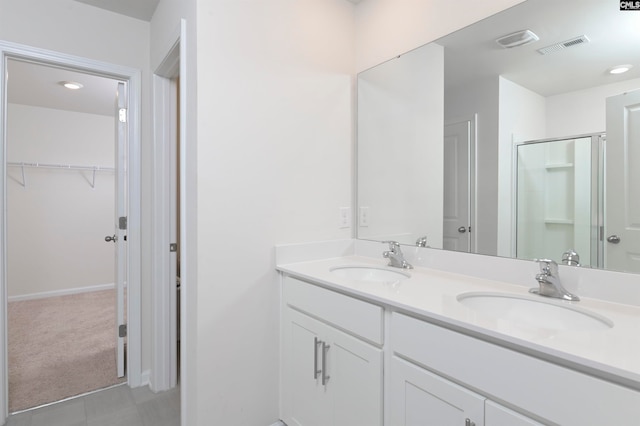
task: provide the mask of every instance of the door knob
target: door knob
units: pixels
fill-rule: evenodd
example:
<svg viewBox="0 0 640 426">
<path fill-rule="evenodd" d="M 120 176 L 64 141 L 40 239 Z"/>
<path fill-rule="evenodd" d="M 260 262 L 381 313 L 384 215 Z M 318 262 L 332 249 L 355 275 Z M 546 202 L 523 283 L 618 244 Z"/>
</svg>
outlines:
<svg viewBox="0 0 640 426">
<path fill-rule="evenodd" d="M 607 241 L 610 243 L 617 244 L 621 241 L 620 237 L 614 234 L 607 237 Z"/>
<path fill-rule="evenodd" d="M 117 236 L 115 234 L 112 236 L 106 236 L 105 239 L 106 242 L 114 242 L 114 244 L 117 240 Z"/>
<path fill-rule="evenodd" d="M 464 226 L 462 226 L 458 228 L 458 232 L 461 233 L 465 233 L 466 231 L 466 227 Z"/>
</svg>

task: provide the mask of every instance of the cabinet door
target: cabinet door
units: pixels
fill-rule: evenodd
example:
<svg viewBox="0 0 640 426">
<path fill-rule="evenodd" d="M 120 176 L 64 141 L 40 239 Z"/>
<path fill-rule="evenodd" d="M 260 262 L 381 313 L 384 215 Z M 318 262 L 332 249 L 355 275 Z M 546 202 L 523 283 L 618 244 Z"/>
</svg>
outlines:
<svg viewBox="0 0 640 426">
<path fill-rule="evenodd" d="M 329 424 L 336 426 L 381 426 L 383 421 L 383 351 L 350 335 L 329 327 L 330 331 L 330 347 L 327 351 L 327 373 L 330 377 L 327 383 L 327 391 L 331 398 L 331 420 Z"/>
<path fill-rule="evenodd" d="M 484 397 L 476 394 L 441 377 L 397 357 L 393 357 L 391 366 L 390 385 L 390 415 L 391 423 L 395 426 L 423 426 L 427 425 L 448 426 L 462 426 L 466 424 L 484 425 Z"/>
<path fill-rule="evenodd" d="M 485 426 L 542 426 L 544 425 L 527 417 L 491 401 L 487 400 L 485 404 Z"/>
<path fill-rule="evenodd" d="M 321 372 L 318 371 L 321 365 L 322 347 L 316 342 L 323 339 L 323 334 L 326 330 L 326 326 L 320 322 L 291 309 L 285 309 L 283 320 L 283 420 L 290 426 L 325 426 L 328 413 L 327 408 L 328 400 L 325 394 L 326 389 L 321 383 Z"/>
</svg>

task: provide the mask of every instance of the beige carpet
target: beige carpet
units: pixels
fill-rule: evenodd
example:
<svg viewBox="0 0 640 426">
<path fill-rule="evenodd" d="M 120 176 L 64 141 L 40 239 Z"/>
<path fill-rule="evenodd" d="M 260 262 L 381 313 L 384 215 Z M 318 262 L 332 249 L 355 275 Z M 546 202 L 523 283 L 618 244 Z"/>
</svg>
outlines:
<svg viewBox="0 0 640 426">
<path fill-rule="evenodd" d="M 10 302 L 8 311 L 9 341 L 9 411 L 13 412 L 55 401 L 112 385 L 124 381 L 116 378 L 115 337 L 115 290 L 108 290 L 34 300 Z"/>
</svg>

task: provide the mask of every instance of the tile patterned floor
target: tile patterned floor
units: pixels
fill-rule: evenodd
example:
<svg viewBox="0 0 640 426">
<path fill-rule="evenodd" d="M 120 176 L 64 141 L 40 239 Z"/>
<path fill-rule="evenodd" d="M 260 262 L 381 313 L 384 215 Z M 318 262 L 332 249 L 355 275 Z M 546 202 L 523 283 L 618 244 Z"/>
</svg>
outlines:
<svg viewBox="0 0 640 426">
<path fill-rule="evenodd" d="M 180 393 L 179 388 L 156 394 L 150 391 L 148 387 L 132 389 L 125 385 L 121 385 L 63 402 L 10 416 L 6 426 L 180 426 Z"/>
</svg>

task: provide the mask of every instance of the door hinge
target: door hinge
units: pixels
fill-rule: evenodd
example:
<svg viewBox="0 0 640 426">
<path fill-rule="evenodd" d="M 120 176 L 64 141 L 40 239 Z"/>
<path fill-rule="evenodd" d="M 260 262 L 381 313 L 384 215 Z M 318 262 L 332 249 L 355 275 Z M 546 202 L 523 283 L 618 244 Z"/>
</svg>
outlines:
<svg viewBox="0 0 640 426">
<path fill-rule="evenodd" d="M 125 324 L 121 324 L 123 325 L 119 325 L 119 327 L 118 334 L 120 338 L 126 337 L 127 335 L 127 325 Z"/>
<path fill-rule="evenodd" d="M 127 217 L 125 216 L 121 217 L 119 217 L 119 229 L 122 230 L 126 230 L 127 228 Z"/>
<path fill-rule="evenodd" d="M 170 243 L 170 252 L 177 252 L 177 243 Z"/>
<path fill-rule="evenodd" d="M 122 123 L 126 123 L 127 121 L 127 109 L 123 108 L 120 108 L 118 113 L 119 117 L 119 121 Z"/>
</svg>

